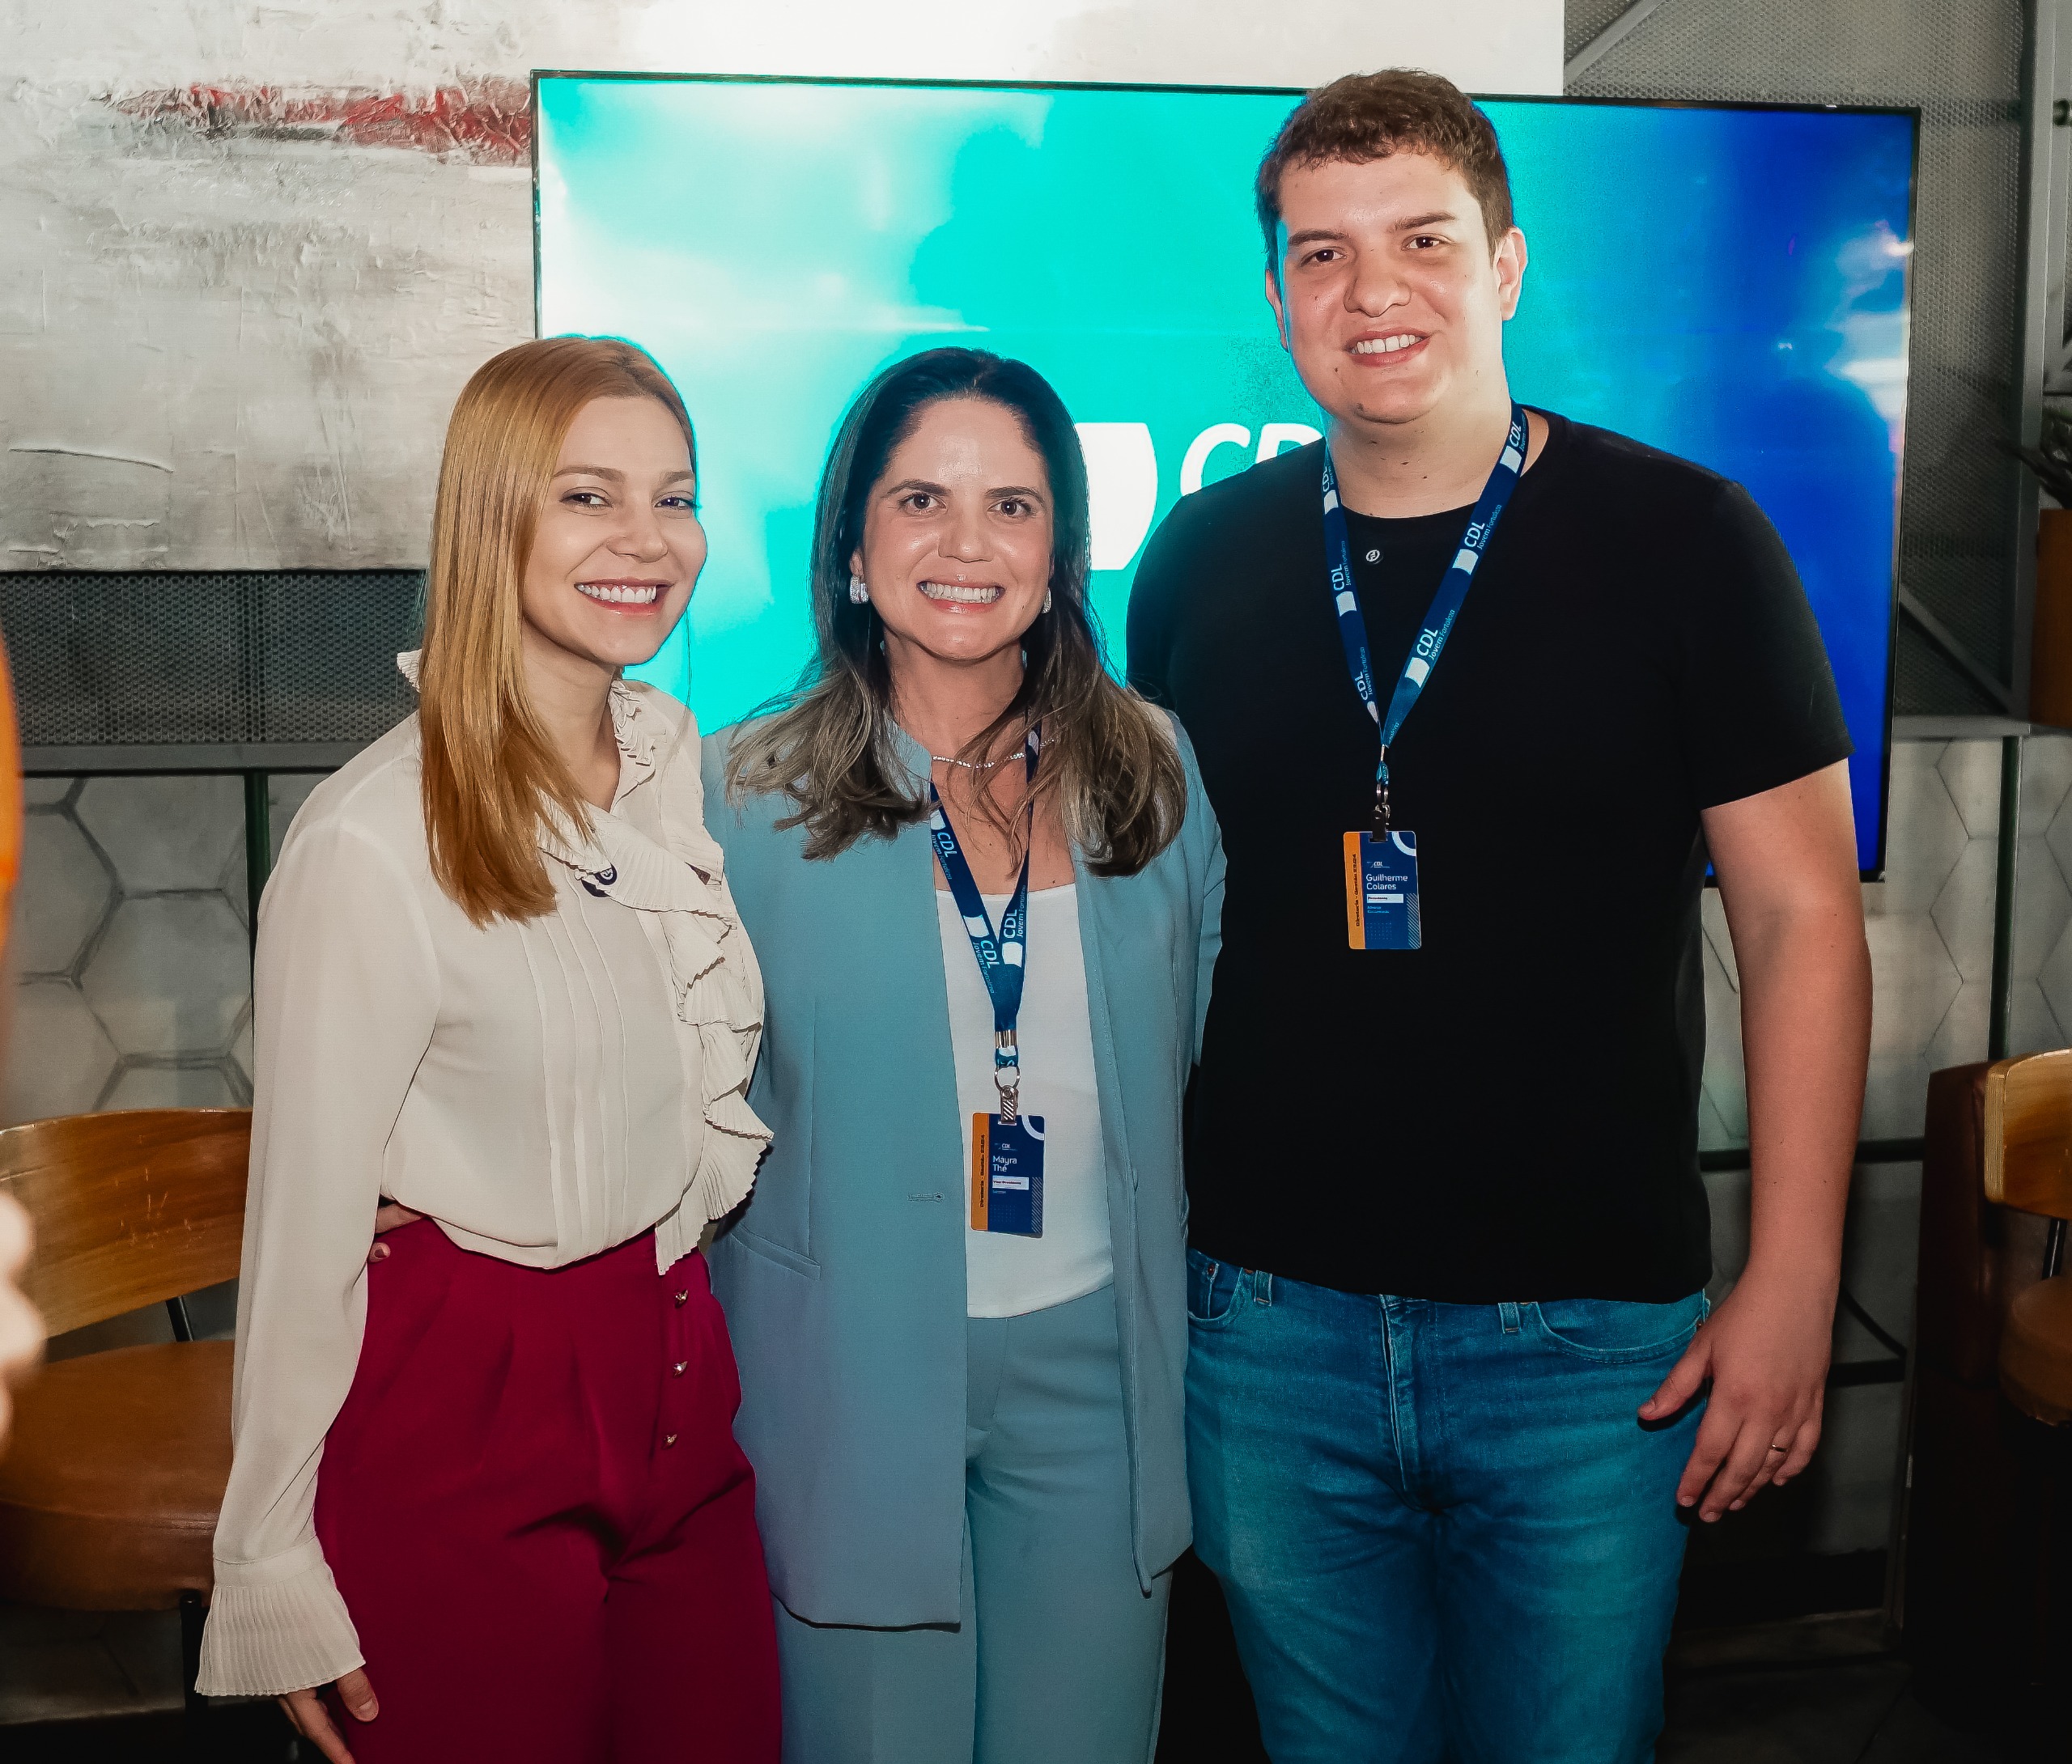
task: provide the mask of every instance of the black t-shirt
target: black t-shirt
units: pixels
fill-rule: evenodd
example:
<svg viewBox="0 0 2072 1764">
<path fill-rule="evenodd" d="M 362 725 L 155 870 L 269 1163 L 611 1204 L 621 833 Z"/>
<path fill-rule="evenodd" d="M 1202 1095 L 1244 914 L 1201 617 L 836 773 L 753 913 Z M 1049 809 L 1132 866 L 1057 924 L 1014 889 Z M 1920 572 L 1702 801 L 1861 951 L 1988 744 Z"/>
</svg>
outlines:
<svg viewBox="0 0 2072 1764">
<path fill-rule="evenodd" d="M 1666 1302 L 1696 1291 L 1710 1274 L 1708 1208 L 1695 1152 L 1704 1027 L 1698 905 L 1705 866 L 1698 812 L 1784 784 L 1844 758 L 1852 751 L 1820 638 L 1782 542 L 1741 488 L 1688 462 L 1555 416 L 1543 452 L 1518 484 L 1443 653 L 1390 755 L 1395 824 L 1417 841 L 1424 946 L 1416 952 L 1355 952 L 1347 947 L 1342 835 L 1370 825 L 1378 734 L 1348 676 L 1327 585 L 1320 502 L 1321 443 L 1288 453 L 1183 499 L 1152 540 L 1136 578 L 1127 624 L 1132 681 L 1178 715 L 1195 746 L 1228 854 L 1223 941 L 1189 1113 L 1191 1240 L 1211 1257 L 1346 1291 L 1475 1303 L 1581 1296 Z M 1383 707 L 1470 511 L 1393 521 L 1348 515 L 1356 579 Z"/>
</svg>

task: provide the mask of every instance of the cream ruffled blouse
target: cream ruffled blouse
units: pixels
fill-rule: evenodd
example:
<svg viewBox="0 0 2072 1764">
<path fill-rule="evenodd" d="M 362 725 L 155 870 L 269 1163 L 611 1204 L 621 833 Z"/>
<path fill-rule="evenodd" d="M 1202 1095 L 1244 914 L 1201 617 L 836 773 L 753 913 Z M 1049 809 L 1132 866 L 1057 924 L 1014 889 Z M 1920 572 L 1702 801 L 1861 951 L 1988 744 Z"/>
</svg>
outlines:
<svg viewBox="0 0 2072 1764">
<path fill-rule="evenodd" d="M 686 708 L 649 687 L 619 684 L 610 696 L 622 773 L 611 810 L 593 813 L 588 837 L 563 824 L 541 837 L 557 905 L 541 918 L 474 927 L 432 878 L 421 807 L 418 723 L 410 718 L 319 787 L 295 818 L 261 905 L 254 988 L 254 1120 L 237 1334 L 233 1467 L 215 1538 L 215 1585 L 199 1685 L 209 1694 L 266 1694 L 328 1682 L 363 1661 L 355 1628 L 324 1558 L 312 1516 L 323 1441 L 353 1382 L 365 1321 L 365 1263 L 377 1200 L 384 1194 L 431 1217 L 456 1245 L 522 1266 L 550 1269 L 601 1253 L 654 1228 L 659 1269 L 697 1247 L 703 1228 L 745 1198 L 769 1134 L 745 1100 L 762 1020 L 762 979 L 723 876 L 722 851 L 704 828 L 697 731 Z"/>
</svg>

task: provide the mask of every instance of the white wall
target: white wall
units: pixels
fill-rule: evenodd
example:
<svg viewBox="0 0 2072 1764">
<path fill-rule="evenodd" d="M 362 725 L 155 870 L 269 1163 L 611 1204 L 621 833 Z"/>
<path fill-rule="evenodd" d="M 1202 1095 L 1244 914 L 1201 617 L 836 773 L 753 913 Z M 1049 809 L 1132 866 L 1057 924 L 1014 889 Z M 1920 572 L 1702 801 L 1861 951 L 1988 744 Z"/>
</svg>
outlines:
<svg viewBox="0 0 2072 1764">
<path fill-rule="evenodd" d="M 437 445 L 452 397 L 474 365 L 532 330 L 526 79 L 534 67 L 1307 85 L 1359 67 L 1429 66 L 1480 91 L 1558 92 L 1564 31 L 1561 0 L 1459 0 L 1442 7 L 1390 0 L 0 0 L 0 569 L 411 566 L 422 562 Z"/>
</svg>

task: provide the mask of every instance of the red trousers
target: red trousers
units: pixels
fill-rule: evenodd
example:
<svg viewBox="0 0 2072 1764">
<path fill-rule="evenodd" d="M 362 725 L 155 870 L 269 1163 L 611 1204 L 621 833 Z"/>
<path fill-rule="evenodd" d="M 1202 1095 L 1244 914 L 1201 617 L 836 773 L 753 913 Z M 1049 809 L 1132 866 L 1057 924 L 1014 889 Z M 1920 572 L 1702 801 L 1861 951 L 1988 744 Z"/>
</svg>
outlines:
<svg viewBox="0 0 2072 1764">
<path fill-rule="evenodd" d="M 317 1534 L 359 1635 L 380 1714 L 363 1725 L 327 1699 L 358 1764 L 446 1764 L 471 1758 L 522 1764 L 776 1764 L 779 1698 L 771 1606 L 754 1512 L 754 1476 L 731 1431 L 740 1389 L 725 1323 L 696 1253 L 658 1277 L 649 1233 L 593 1259 L 554 1270 L 530 1270 L 458 1249 L 427 1220 L 388 1234 L 389 1257 L 369 1268 L 368 1325 L 353 1386 L 325 1443 L 315 1499 Z"/>
</svg>

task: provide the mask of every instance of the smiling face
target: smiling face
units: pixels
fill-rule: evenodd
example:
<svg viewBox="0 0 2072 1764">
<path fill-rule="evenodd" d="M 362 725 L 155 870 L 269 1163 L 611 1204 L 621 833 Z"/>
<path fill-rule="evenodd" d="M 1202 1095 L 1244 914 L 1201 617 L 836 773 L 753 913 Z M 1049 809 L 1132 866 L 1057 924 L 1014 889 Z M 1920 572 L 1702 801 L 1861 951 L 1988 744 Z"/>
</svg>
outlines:
<svg viewBox="0 0 2072 1764">
<path fill-rule="evenodd" d="M 911 431 L 894 450 L 867 502 L 862 543 L 850 559 L 885 627 L 888 656 L 896 668 L 920 655 L 949 663 L 977 664 L 1017 652 L 1020 638 L 1040 613 L 1053 569 L 1053 513 L 1050 481 L 1043 458 L 1013 410 L 987 399 L 952 396 L 923 407 Z"/>
<path fill-rule="evenodd" d="M 1514 227 L 1491 245 L 1477 201 L 1460 174 L 1428 154 L 1408 151 L 1363 163 L 1335 161 L 1290 168 L 1281 179 L 1282 250 L 1279 283 L 1269 270 L 1266 291 L 1306 388 L 1335 419 L 1363 426 L 1414 424 L 1450 401 L 1480 402 L 1500 392 L 1504 383 L 1501 325 L 1516 310 L 1526 256 L 1523 235 Z"/>
<path fill-rule="evenodd" d="M 684 433 L 668 409 L 653 397 L 597 398 L 583 407 L 567 431 L 536 531 L 522 585 L 522 618 L 528 653 L 557 668 L 593 666 L 611 672 L 652 659 L 682 615 L 707 554 L 707 539 L 695 514 L 690 454 Z"/>
</svg>

